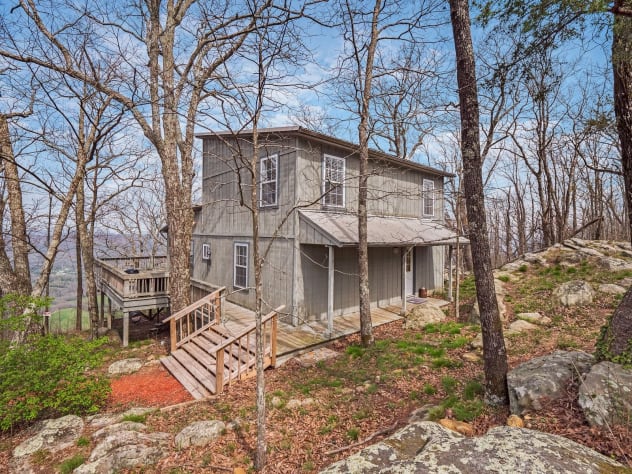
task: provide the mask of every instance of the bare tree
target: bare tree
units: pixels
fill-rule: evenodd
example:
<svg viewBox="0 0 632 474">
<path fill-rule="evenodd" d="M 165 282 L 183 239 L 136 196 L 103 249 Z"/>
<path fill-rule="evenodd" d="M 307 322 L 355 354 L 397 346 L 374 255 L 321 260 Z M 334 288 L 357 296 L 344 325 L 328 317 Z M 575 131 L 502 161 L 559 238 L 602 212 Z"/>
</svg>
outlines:
<svg viewBox="0 0 632 474">
<path fill-rule="evenodd" d="M 507 378 L 507 359 L 501 323 L 494 288 L 485 212 L 482 175 L 482 164 L 480 150 L 478 97 L 474 56 L 470 28 L 469 6 L 467 0 L 450 0 L 450 9 L 456 56 L 461 118 L 463 178 L 466 201 L 476 285 L 483 338 L 484 367 L 486 384 L 486 402 L 499 406 L 508 404 Z"/>
<path fill-rule="evenodd" d="M 253 3 L 255 8 L 247 9 L 228 1 L 219 0 L 208 2 L 181 0 L 170 2 L 144 2 L 118 5 L 114 9 L 109 2 L 94 3 L 88 11 L 68 2 L 56 9 L 55 15 L 49 15 L 39 2 L 23 0 L 2 23 L 0 55 L 9 60 L 30 64 L 49 69 L 86 83 L 119 103 L 132 114 L 146 138 L 154 147 L 162 163 L 162 175 L 165 185 L 167 223 L 169 228 L 170 270 L 171 278 L 170 291 L 172 310 L 178 310 L 188 304 L 190 283 L 189 258 L 193 220 L 191 205 L 193 175 L 193 146 L 196 118 L 201 101 L 214 94 L 214 84 L 221 85 L 222 68 L 239 49 L 247 37 L 254 29 L 257 17 L 274 5 L 271 0 Z M 76 39 L 87 37 L 92 69 L 88 72 L 78 64 Z M 114 76 L 102 77 L 98 65 L 107 63 L 118 71 Z M 13 36 L 12 31 L 22 31 L 19 37 Z"/>
</svg>

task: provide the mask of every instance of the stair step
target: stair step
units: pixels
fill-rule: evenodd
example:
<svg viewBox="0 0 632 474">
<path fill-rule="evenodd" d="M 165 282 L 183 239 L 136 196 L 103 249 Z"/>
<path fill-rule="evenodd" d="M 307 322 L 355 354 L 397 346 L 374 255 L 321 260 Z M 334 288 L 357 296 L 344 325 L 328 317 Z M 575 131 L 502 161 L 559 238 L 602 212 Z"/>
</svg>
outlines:
<svg viewBox="0 0 632 474">
<path fill-rule="evenodd" d="M 202 365 L 209 368 L 208 369 L 216 379 L 216 360 L 214 356 L 209 353 L 206 349 L 198 344 L 200 342 L 200 338 L 195 338 L 180 348 L 184 350 L 188 353 Z M 226 381 L 229 375 L 227 368 L 224 373 L 224 380 Z"/>
<path fill-rule="evenodd" d="M 183 349 L 178 349 L 170 355 L 177 360 L 189 373 L 211 393 L 216 393 L 216 377 L 210 370 L 215 369 L 215 364 L 207 366 L 203 365 Z"/>
<path fill-rule="evenodd" d="M 233 373 L 237 373 L 238 366 L 242 367 L 242 372 L 248 369 L 248 365 L 254 366 L 254 361 L 255 355 L 254 351 L 249 350 L 242 344 L 235 342 L 225 351 L 224 363 L 225 367 Z M 224 342 L 218 343 L 214 343 L 217 339 L 217 335 L 213 335 L 206 332 L 203 333 L 201 338 L 196 338 L 192 341 L 198 344 L 204 351 L 214 355 L 218 345 Z"/>
<path fill-rule="evenodd" d="M 211 393 L 190 374 L 178 361 L 171 356 L 170 356 L 160 358 L 161 362 L 165 367 L 182 385 L 196 400 L 202 399 L 208 397 Z"/>
</svg>

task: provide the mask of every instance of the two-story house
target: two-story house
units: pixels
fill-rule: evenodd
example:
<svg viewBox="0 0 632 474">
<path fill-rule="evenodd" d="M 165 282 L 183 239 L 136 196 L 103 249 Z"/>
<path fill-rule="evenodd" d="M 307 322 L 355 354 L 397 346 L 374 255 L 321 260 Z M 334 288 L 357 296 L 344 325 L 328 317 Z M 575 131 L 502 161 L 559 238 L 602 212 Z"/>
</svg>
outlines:
<svg viewBox="0 0 632 474">
<path fill-rule="evenodd" d="M 268 248 L 263 270 L 264 309 L 285 305 L 288 320 L 296 324 L 306 320 L 325 320 L 359 310 L 359 298 L 357 261 L 358 233 L 357 207 L 359 163 L 357 145 L 297 126 L 259 130 L 256 177 L 249 176 L 244 161 L 253 156 L 252 132 L 236 134 L 225 132 L 198 135 L 203 141 L 203 192 L 201 205 L 197 206 L 193 239 L 193 279 L 218 287 L 227 286 L 227 300 L 249 308 L 254 308 L 252 241 L 252 217 L 248 208 L 253 184 L 256 188 L 260 216 L 259 233 L 263 253 Z M 371 306 L 405 305 L 406 296 L 414 294 L 421 286 L 430 290 L 443 288 L 445 247 L 454 244 L 456 235 L 444 226 L 443 185 L 449 173 L 371 150 L 368 211 L 369 273 Z"/>
</svg>

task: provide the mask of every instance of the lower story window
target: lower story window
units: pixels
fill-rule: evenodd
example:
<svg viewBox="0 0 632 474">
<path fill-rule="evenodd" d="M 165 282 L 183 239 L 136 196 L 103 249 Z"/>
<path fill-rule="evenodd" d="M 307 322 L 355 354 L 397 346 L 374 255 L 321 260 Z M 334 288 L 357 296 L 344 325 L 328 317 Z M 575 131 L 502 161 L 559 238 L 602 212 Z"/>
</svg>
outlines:
<svg viewBox="0 0 632 474">
<path fill-rule="evenodd" d="M 234 287 L 239 288 L 246 288 L 248 285 L 248 243 L 234 243 Z"/>
</svg>

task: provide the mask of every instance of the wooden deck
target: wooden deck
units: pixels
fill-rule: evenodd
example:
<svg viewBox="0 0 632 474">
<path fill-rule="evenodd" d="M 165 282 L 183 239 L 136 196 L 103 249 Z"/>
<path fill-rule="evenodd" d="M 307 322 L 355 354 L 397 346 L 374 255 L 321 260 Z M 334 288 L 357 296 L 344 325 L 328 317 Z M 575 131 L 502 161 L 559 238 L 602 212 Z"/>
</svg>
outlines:
<svg viewBox="0 0 632 474">
<path fill-rule="evenodd" d="M 279 320 L 277 336 L 277 352 L 280 364 L 293 355 L 297 355 L 319 345 L 360 331 L 359 313 L 352 313 L 347 315 L 334 317 L 334 333 L 327 338 L 327 321 L 309 321 L 295 327 Z M 229 333 L 237 334 L 254 321 L 254 312 L 232 303 L 225 301 L 223 309 L 223 325 Z M 386 308 L 374 308 L 371 312 L 373 327 L 403 319 L 399 314 L 401 309 L 399 306 L 390 306 Z"/>
</svg>

